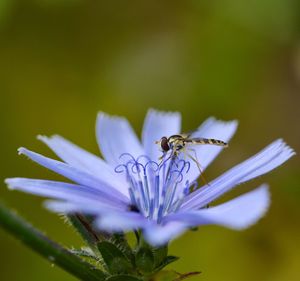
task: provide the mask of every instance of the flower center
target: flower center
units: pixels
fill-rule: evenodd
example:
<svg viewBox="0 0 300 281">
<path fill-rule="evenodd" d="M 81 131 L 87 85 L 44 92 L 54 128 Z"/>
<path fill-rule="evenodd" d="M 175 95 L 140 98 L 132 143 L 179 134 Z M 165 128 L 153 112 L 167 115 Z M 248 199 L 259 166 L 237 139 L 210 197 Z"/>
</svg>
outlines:
<svg viewBox="0 0 300 281">
<path fill-rule="evenodd" d="M 125 173 L 129 188 L 129 193 L 132 204 L 130 208 L 138 211 L 148 218 L 160 222 L 165 215 L 176 211 L 182 203 L 184 197 L 189 194 L 191 185 L 188 180 L 187 177 L 190 167 L 190 162 L 174 157 L 165 156 L 160 163 L 153 161 L 147 156 L 144 155 L 134 158 L 131 154 L 125 153 L 120 156 L 121 164 L 115 168 L 115 173 Z"/>
</svg>

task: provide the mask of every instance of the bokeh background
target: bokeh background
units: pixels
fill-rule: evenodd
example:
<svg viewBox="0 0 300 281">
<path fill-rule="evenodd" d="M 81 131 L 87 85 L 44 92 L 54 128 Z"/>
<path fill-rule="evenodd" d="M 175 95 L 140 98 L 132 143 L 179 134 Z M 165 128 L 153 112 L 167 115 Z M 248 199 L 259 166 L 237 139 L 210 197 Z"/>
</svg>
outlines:
<svg viewBox="0 0 300 281">
<path fill-rule="evenodd" d="M 53 156 L 49 150 L 35 139 L 36 134 L 60 134 L 89 150 L 98 153 L 94 132 L 95 116 L 99 110 L 128 117 L 139 135 L 145 113 L 149 107 L 168 110 L 179 110 L 183 115 L 183 127 L 185 131 L 194 129 L 206 118 L 212 115 L 222 119 L 239 119 L 240 127 L 231 144 L 205 173 L 208 180 L 254 153 L 278 137 L 282 137 L 299 152 L 300 94 L 300 8 L 298 0 L 286 0 L 140 1 L 36 0 L 0 0 L 0 120 L 1 124 L 0 153 L 1 183 L 6 177 L 19 176 L 56 179 L 55 175 L 25 159 L 17 156 L 16 150 L 20 145 Z M 281 168 L 263 177 L 241 186 L 226 197 L 230 198 L 266 182 L 272 186 L 272 206 L 266 217 L 252 228 L 240 233 L 214 226 L 203 227 L 195 232 L 189 232 L 171 244 L 170 252 L 182 258 L 172 267 L 181 272 L 201 270 L 202 274 L 192 280 L 221 281 L 245 281 L 262 280 L 267 281 L 300 280 L 300 192 L 299 159 L 297 155 Z M 76 280 L 72 276 L 51 265 L 0 229 L 0 280 Z M 81 246 L 81 240 L 59 217 L 42 209 L 42 199 L 25 194 L 8 191 L 3 183 L 0 189 L 0 199 L 50 236 L 67 246 Z"/>
</svg>

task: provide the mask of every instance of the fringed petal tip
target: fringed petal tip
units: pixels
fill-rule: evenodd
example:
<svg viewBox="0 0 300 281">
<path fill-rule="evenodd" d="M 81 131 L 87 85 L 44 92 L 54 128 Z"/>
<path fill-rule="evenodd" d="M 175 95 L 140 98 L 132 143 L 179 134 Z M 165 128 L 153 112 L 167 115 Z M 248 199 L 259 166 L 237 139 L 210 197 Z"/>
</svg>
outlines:
<svg viewBox="0 0 300 281">
<path fill-rule="evenodd" d="M 159 110 L 152 108 L 150 108 L 147 113 L 147 116 L 152 115 L 154 115 L 164 117 L 168 117 L 166 116 L 173 117 L 177 117 L 181 118 L 181 113 L 178 111 L 167 111 Z"/>
<path fill-rule="evenodd" d="M 239 122 L 237 119 L 227 120 L 227 121 L 220 119 L 216 118 L 218 117 L 212 116 L 208 118 L 207 121 L 208 122 L 215 122 L 221 125 L 231 125 L 235 124 L 237 126 Z"/>
<path fill-rule="evenodd" d="M 23 147 L 21 147 L 17 149 L 17 151 L 19 155 L 23 155 L 26 154 L 27 149 Z"/>
<path fill-rule="evenodd" d="M 51 143 L 52 142 L 57 140 L 66 141 L 63 137 L 57 134 L 56 134 L 49 136 L 39 134 L 39 135 L 36 136 L 37 140 L 38 140 L 42 142 L 48 146 L 51 147 L 50 145 Z"/>
<path fill-rule="evenodd" d="M 292 148 L 281 138 L 273 142 L 270 146 L 272 146 L 274 147 L 274 151 L 277 147 L 278 155 L 278 164 L 276 167 L 281 165 L 291 158 L 292 156 L 296 155 L 296 153 L 293 148 Z"/>
<path fill-rule="evenodd" d="M 295 150 L 288 145 L 281 137 L 279 140 L 278 138 L 278 142 L 282 145 L 282 150 L 284 150 L 288 153 L 286 154 L 290 156 L 288 157 L 291 157 L 295 155 L 296 155 L 296 154 Z"/>
<path fill-rule="evenodd" d="M 10 190 L 15 190 L 15 183 L 17 178 L 6 178 L 4 181 L 4 183 L 8 186 L 6 187 Z"/>
<path fill-rule="evenodd" d="M 198 129 L 199 130 L 203 131 L 207 129 L 217 128 L 219 129 L 223 129 L 230 128 L 231 132 L 232 130 L 232 134 L 235 132 L 239 124 L 239 121 L 236 119 L 234 119 L 226 121 L 219 119 L 213 116 L 211 116 L 202 123 Z"/>
<path fill-rule="evenodd" d="M 122 120 L 127 121 L 125 117 L 118 115 L 111 115 L 102 111 L 99 111 L 97 114 L 97 122 L 101 121 L 101 119 L 113 120 L 122 121 Z"/>
<path fill-rule="evenodd" d="M 39 140 L 43 142 L 47 142 L 45 141 L 49 140 L 49 137 L 45 135 L 40 135 L 40 134 L 36 136 L 37 140 Z"/>
</svg>

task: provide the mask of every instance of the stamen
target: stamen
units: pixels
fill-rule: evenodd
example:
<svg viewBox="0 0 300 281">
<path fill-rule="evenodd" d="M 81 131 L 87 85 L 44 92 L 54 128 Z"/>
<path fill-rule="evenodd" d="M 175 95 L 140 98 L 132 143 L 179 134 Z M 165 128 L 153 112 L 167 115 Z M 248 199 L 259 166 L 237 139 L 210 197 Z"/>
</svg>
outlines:
<svg viewBox="0 0 300 281">
<path fill-rule="evenodd" d="M 134 156 L 129 153 L 122 153 L 119 157 L 120 160 L 122 160 L 122 158 L 125 158 L 123 157 L 128 156 L 131 160 L 135 161 L 135 158 L 133 157 Z"/>
<path fill-rule="evenodd" d="M 142 155 L 136 158 L 134 158 L 130 153 L 124 153 L 120 157 L 120 161 L 124 162 L 115 167 L 115 173 L 125 173 L 127 181 L 129 185 L 129 194 L 132 205 L 148 219 L 155 220 L 159 223 L 165 215 L 171 212 L 181 204 L 179 201 L 189 191 L 187 182 L 183 187 L 181 183 L 184 179 L 184 175 L 190 171 L 190 163 L 182 159 L 165 154 L 160 164 L 152 160 L 148 156 Z"/>
</svg>

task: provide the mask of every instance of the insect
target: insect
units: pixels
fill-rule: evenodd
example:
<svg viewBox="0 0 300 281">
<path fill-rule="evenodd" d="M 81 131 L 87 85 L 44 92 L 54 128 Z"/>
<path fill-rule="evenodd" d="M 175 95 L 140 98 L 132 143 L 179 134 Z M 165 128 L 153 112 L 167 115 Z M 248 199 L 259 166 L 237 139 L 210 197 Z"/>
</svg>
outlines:
<svg viewBox="0 0 300 281">
<path fill-rule="evenodd" d="M 190 135 L 181 134 L 179 135 L 173 135 L 169 137 L 164 136 L 158 141 L 156 141 L 156 144 L 159 144 L 163 152 L 166 153 L 170 151 L 173 156 L 178 156 L 179 153 L 184 151 L 187 145 L 213 145 L 226 147 L 229 145 L 225 142 L 220 140 L 215 139 L 201 138 L 191 138 Z"/>
<path fill-rule="evenodd" d="M 189 134 L 179 134 L 177 135 L 173 135 L 169 137 L 164 136 L 158 141 L 156 141 L 156 144 L 159 144 L 163 154 L 160 158 L 161 161 L 167 153 L 170 152 L 170 158 L 173 157 L 173 158 L 177 157 L 182 152 L 190 158 L 195 162 L 200 172 L 200 175 L 205 183 L 206 183 L 201 166 L 197 158 L 196 151 L 191 147 L 194 145 L 212 145 L 226 147 L 229 145 L 227 143 L 221 140 L 214 139 L 208 138 L 202 138 L 198 137 L 194 138 Z M 195 156 L 191 155 L 188 151 L 193 151 Z"/>
</svg>

